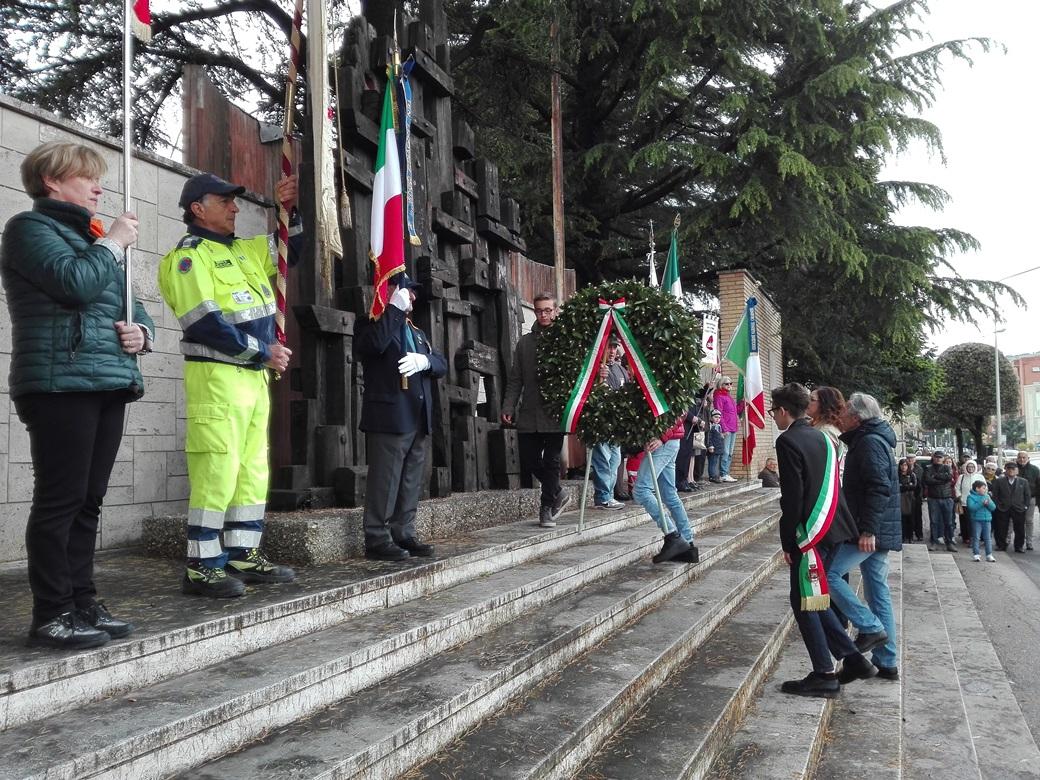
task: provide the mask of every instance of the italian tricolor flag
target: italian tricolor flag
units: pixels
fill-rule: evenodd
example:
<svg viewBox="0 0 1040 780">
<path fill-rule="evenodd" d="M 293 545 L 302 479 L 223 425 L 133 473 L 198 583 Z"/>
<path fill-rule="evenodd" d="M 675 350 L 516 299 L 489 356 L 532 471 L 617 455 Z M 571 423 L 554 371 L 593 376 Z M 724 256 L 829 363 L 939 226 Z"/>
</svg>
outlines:
<svg viewBox="0 0 1040 780">
<path fill-rule="evenodd" d="M 404 270 L 404 230 L 402 184 L 397 141 L 395 130 L 392 96 L 393 85 L 389 80 L 384 95 L 378 149 L 375 166 L 371 215 L 370 258 L 374 264 L 374 283 L 375 291 L 369 318 L 378 319 L 385 309 L 388 299 L 388 281 L 390 277 Z"/>
<path fill-rule="evenodd" d="M 673 229 L 671 236 L 671 240 L 661 284 L 662 289 L 669 292 L 681 302 L 683 296 L 679 274 L 678 259 L 677 234 L 677 229 Z"/>
<path fill-rule="evenodd" d="M 746 422 L 745 443 L 743 448 L 742 461 L 745 466 L 750 464 L 756 443 L 755 428 L 761 429 L 765 428 L 765 417 L 764 396 L 758 345 L 757 322 L 755 311 L 757 300 L 753 297 L 748 300 L 744 311 L 728 347 L 725 357 L 736 366 L 739 374 L 736 399 L 745 403 Z"/>
<path fill-rule="evenodd" d="M 133 0 L 131 11 L 131 22 L 133 34 L 139 39 L 144 42 L 149 42 L 152 36 L 151 31 L 151 18 L 149 6 L 149 0 Z"/>
</svg>

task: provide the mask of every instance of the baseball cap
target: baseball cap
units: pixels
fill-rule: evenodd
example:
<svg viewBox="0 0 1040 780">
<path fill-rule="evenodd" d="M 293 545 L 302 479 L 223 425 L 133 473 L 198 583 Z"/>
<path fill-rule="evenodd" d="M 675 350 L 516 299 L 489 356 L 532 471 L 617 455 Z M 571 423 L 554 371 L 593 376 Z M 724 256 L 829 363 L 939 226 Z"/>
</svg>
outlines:
<svg viewBox="0 0 1040 780">
<path fill-rule="evenodd" d="M 941 450 L 935 450 L 932 454 L 931 458 L 932 457 L 944 457 L 945 453 Z"/>
<path fill-rule="evenodd" d="M 192 177 L 185 182 L 178 204 L 180 208 L 185 209 L 192 203 L 201 200 L 206 194 L 231 195 L 241 195 L 247 190 L 244 186 L 232 184 L 210 173 L 204 173 Z"/>
</svg>

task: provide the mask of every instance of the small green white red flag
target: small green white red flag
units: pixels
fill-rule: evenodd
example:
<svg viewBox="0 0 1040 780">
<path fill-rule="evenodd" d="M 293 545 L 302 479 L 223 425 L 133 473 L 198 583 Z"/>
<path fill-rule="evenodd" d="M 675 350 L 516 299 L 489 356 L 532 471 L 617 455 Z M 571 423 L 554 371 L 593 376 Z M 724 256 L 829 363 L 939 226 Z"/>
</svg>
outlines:
<svg viewBox="0 0 1040 780">
<path fill-rule="evenodd" d="M 369 317 L 376 320 L 381 316 L 388 302 L 388 281 L 390 277 L 404 270 L 404 230 L 402 184 L 397 139 L 394 124 L 393 91 L 394 85 L 389 79 L 384 95 L 378 149 L 375 166 L 371 215 L 370 258 L 374 265 L 374 283 L 375 291 Z"/>
<path fill-rule="evenodd" d="M 681 301 L 683 295 L 680 280 L 678 262 L 677 229 L 673 229 L 671 236 L 671 241 L 661 283 L 661 288 L 669 292 L 675 297 Z"/>
</svg>

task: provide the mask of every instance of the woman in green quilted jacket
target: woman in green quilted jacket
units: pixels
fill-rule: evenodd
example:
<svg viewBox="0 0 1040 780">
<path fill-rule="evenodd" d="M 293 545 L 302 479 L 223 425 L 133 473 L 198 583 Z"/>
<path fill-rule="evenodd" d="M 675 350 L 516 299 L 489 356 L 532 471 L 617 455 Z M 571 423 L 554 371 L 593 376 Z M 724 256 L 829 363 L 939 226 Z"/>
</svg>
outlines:
<svg viewBox="0 0 1040 780">
<path fill-rule="evenodd" d="M 137 218 L 128 212 L 117 217 L 106 232 L 95 216 L 103 190 L 99 182 L 107 167 L 99 152 L 79 144 L 57 141 L 43 144 L 27 156 L 20 167 L 24 189 L 33 200 L 33 210 L 14 215 L 4 228 L 0 249 L 0 270 L 12 326 L 11 399 L 29 434 L 34 474 L 33 500 L 26 528 L 26 551 L 34 606 L 29 645 L 74 649 L 98 646 L 112 638 L 128 636 L 134 626 L 112 616 L 98 598 L 93 581 L 93 559 L 101 506 L 123 431 L 125 405 L 143 395 L 143 380 L 135 356 L 149 350 L 153 325 L 140 303 L 136 303 L 132 326 L 125 322 L 125 249 L 137 240 Z"/>
</svg>

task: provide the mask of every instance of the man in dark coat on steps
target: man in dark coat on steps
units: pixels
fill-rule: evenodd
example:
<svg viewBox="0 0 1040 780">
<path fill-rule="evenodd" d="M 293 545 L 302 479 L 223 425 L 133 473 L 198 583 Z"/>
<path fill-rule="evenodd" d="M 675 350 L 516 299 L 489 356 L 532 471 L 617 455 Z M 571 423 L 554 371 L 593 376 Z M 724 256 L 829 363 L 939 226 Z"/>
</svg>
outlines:
<svg viewBox="0 0 1040 780">
<path fill-rule="evenodd" d="M 879 404 L 871 395 L 853 392 L 839 418 L 838 423 L 843 432 L 840 438 L 848 446 L 843 475 L 843 495 L 859 530 L 858 542 L 846 542 L 835 547 L 826 565 L 828 582 L 833 603 L 859 631 L 855 644 L 862 653 L 873 649 L 873 662 L 885 679 L 898 679 L 896 636 L 888 577 L 889 567 L 888 552 L 902 550 L 902 523 L 897 462 L 894 453 L 896 438 L 891 426 L 882 418 Z M 865 605 L 842 576 L 858 565 L 861 572 Z"/>
<path fill-rule="evenodd" d="M 826 594 L 826 575 L 819 562 L 835 544 L 857 539 L 858 533 L 840 491 L 837 478 L 838 464 L 835 449 L 825 435 L 811 426 L 806 415 L 810 393 L 803 385 L 791 383 L 771 390 L 772 406 L 770 413 L 781 433 L 776 442 L 781 488 L 780 542 L 791 573 L 791 606 L 814 669 L 805 679 L 783 682 L 781 691 L 795 695 L 834 698 L 841 691 L 832 656 L 843 660 L 843 674 L 849 681 L 873 677 L 878 671 L 857 649 L 829 604 Z"/>
</svg>

